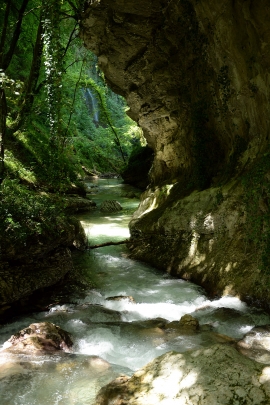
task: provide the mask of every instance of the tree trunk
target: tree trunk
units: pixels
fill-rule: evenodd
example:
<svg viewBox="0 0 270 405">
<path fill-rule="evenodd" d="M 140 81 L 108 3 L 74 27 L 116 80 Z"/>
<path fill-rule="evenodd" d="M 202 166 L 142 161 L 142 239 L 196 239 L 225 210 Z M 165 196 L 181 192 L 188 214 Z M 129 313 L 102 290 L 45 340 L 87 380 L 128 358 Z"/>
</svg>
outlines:
<svg viewBox="0 0 270 405">
<path fill-rule="evenodd" d="M 4 66 L 3 65 L 4 57 L 4 47 L 6 39 L 8 24 L 9 15 L 11 6 L 11 1 L 8 1 L 6 5 L 4 20 L 3 25 L 2 33 L 0 43 L 0 67 Z"/>
<path fill-rule="evenodd" d="M 7 108 L 5 92 L 4 88 L 0 88 L 0 184 L 1 184 L 4 178 L 5 169 L 4 164 L 4 148 L 5 142 L 6 128 L 6 124 Z"/>
<path fill-rule="evenodd" d="M 15 132 L 19 129 L 29 113 L 30 113 L 34 100 L 35 95 L 35 91 L 37 84 L 39 76 L 40 68 L 42 59 L 43 47 L 43 31 L 44 33 L 43 27 L 42 18 L 41 16 L 38 28 L 37 33 L 35 44 L 33 51 L 33 55 L 31 67 L 29 76 L 23 91 L 24 95 L 24 99 L 22 101 L 20 110 L 15 120 L 11 126 L 12 131 Z"/>
<path fill-rule="evenodd" d="M 21 27 L 24 14 L 25 11 L 28 4 L 29 0 L 23 0 L 22 3 L 21 8 L 20 8 L 17 20 L 13 34 L 8 51 L 4 54 L 3 52 L 2 56 L 2 64 L 1 68 L 5 71 L 8 67 L 11 61 L 21 32 Z M 5 31 L 7 27 L 4 26 L 4 31 L 3 29 L 1 41 L 2 51 L 3 51 L 6 37 L 6 33 Z M 7 24 L 10 5 L 11 1 L 9 0 L 6 7 L 6 12 L 4 24 Z M 2 44 L 2 40 L 3 38 L 3 42 Z"/>
</svg>

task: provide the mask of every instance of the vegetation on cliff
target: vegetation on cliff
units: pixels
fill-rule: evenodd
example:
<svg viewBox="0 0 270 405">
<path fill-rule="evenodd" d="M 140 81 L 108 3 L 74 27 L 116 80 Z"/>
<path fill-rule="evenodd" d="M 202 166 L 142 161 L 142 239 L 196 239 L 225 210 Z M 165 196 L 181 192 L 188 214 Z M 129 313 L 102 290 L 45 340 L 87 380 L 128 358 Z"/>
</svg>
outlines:
<svg viewBox="0 0 270 405">
<path fill-rule="evenodd" d="M 79 29 L 78 19 L 84 3 L 80 0 L 68 1 L 13 0 L 4 2 L 0 7 L 0 200 L 0 234 L 23 240 L 25 235 L 39 233 L 53 222 L 61 209 L 45 193 L 64 193 L 70 190 L 79 190 L 83 188 L 80 180 L 84 174 L 83 169 L 89 173 L 108 172 L 120 172 L 125 166 L 133 146 L 139 139 L 140 133 L 133 121 L 125 114 L 126 106 L 124 99 L 111 91 L 106 85 L 103 74 L 98 70 L 96 57 L 84 48 L 78 35 Z"/>
</svg>

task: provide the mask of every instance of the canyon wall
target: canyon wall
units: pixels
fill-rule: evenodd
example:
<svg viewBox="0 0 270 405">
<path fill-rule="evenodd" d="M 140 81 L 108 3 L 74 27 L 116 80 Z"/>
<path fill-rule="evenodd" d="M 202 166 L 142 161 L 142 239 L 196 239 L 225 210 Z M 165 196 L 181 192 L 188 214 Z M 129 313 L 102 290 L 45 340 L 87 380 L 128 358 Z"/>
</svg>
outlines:
<svg viewBox="0 0 270 405">
<path fill-rule="evenodd" d="M 81 35 L 86 47 L 96 54 L 109 86 L 117 93 L 125 97 L 130 108 L 128 114 L 141 126 L 148 144 L 154 151 L 154 162 L 149 173 L 149 186 L 142 196 L 141 203 L 130 224 L 133 257 L 144 260 L 172 274 L 202 284 L 211 295 L 232 294 L 265 304 L 270 297 L 270 215 L 269 210 L 270 182 L 269 127 L 270 5 L 267 0 L 194 0 L 93 0 L 85 3 L 85 9 L 81 19 Z"/>
</svg>

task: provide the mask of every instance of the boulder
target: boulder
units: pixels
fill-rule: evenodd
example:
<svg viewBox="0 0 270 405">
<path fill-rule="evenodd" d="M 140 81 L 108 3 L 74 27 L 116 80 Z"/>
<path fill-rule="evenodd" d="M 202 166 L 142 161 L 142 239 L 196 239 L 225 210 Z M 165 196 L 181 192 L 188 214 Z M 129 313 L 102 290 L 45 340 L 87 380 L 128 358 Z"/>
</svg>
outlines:
<svg viewBox="0 0 270 405">
<path fill-rule="evenodd" d="M 72 195 L 70 196 L 65 198 L 66 211 L 72 214 L 76 212 L 85 212 L 93 210 L 96 208 L 96 203 L 90 199 Z"/>
<path fill-rule="evenodd" d="M 195 330 L 199 329 L 199 323 L 197 319 L 188 314 L 187 314 L 183 316 L 182 316 L 179 322 L 180 327 L 187 329 L 190 329 Z"/>
<path fill-rule="evenodd" d="M 4 343 L 3 350 L 13 353 L 50 353 L 58 351 L 70 352 L 71 348 L 73 344 L 69 333 L 52 323 L 46 322 L 40 323 L 34 323 L 30 325 L 30 326 L 11 336 L 9 340 Z"/>
<path fill-rule="evenodd" d="M 233 347 L 218 344 L 207 348 L 183 353 L 169 352 L 157 358 L 135 373 L 132 377 L 122 376 L 101 389 L 97 396 L 95 405 L 107 405 L 111 404 L 118 405 L 194 405 L 264 405 L 270 402 L 270 372 L 269 367 L 264 367 L 241 355 Z"/>
<path fill-rule="evenodd" d="M 132 296 L 128 296 L 118 295 L 120 296 L 116 296 L 108 297 L 105 299 L 108 301 L 121 301 L 126 300 L 130 303 L 136 303 L 133 297 Z"/>
<path fill-rule="evenodd" d="M 100 211 L 105 212 L 114 212 L 121 211 L 123 209 L 121 205 L 118 201 L 114 200 L 106 200 L 102 202 L 100 206 Z"/>
<path fill-rule="evenodd" d="M 199 323 L 197 319 L 188 314 L 184 315 L 184 317 L 183 315 L 179 321 L 174 321 L 170 322 L 167 324 L 165 326 L 166 329 L 176 329 L 185 332 L 185 331 L 190 332 L 194 332 L 198 330 L 199 328 Z"/>
</svg>

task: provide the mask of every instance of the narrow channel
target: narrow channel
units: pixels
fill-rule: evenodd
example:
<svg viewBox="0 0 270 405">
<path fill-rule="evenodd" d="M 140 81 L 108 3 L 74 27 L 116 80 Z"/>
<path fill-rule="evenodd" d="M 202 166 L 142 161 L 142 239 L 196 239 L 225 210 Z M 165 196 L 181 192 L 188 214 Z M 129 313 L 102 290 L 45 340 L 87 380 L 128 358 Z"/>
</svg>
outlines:
<svg viewBox="0 0 270 405">
<path fill-rule="evenodd" d="M 270 317 L 261 311 L 249 307 L 235 297 L 225 297 L 212 301 L 207 297 L 203 289 L 189 282 L 174 278 L 142 262 L 134 261 L 128 257 L 128 250 L 125 245 L 103 247 L 74 256 L 76 266 L 86 273 L 93 286 L 77 295 L 71 296 L 67 303 L 54 305 L 47 311 L 20 317 L 1 327 L 0 338 L 1 345 L 13 334 L 35 322 L 50 321 L 71 333 L 74 341 L 74 351 L 69 354 L 65 353 L 45 356 L 0 353 L 0 389 L 1 405 L 92 405 L 99 388 L 121 374 L 132 375 L 136 370 L 163 353 L 173 350 L 180 352 L 208 346 L 218 341 L 224 335 L 239 339 L 256 325 L 270 324 Z M 129 237 L 128 224 L 132 214 L 138 205 L 140 200 L 126 197 L 132 189 L 116 179 L 104 179 L 87 183 L 93 195 L 93 200 L 98 204 L 95 211 L 78 216 L 89 238 L 90 244 L 97 244 L 109 241 L 119 241 Z M 173 331 L 164 332 L 159 326 L 165 322 L 179 320 L 184 314 L 190 314 L 198 319 L 200 325 L 205 325 L 198 333 L 180 334 Z M 98 208 L 101 202 L 105 200 L 119 200 L 124 210 L 112 214 L 102 213 Z M 109 298 L 117 296 L 128 297 L 118 300 Z"/>
</svg>

